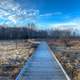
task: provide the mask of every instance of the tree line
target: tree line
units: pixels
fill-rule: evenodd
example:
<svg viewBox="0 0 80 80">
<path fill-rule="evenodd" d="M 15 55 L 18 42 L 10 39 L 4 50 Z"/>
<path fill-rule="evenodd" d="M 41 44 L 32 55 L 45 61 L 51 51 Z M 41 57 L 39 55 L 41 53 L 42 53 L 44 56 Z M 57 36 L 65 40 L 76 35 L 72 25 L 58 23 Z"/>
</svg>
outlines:
<svg viewBox="0 0 80 80">
<path fill-rule="evenodd" d="M 42 30 L 35 30 L 31 28 L 25 27 L 0 27 L 0 40 L 4 40 L 13 39 L 22 39 L 35 38 L 45 38 L 46 35 L 47 37 L 47 32 Z"/>
<path fill-rule="evenodd" d="M 73 37 L 71 38 L 77 37 L 77 38 L 79 37 L 75 36 L 75 34 L 70 31 L 72 30 L 55 30 L 57 29 L 53 30 L 39 30 L 35 28 L 35 25 L 31 25 L 31 28 L 30 25 L 27 25 L 30 27 L 8 27 L 0 26 L 0 40 L 1 40 L 5 39 L 4 40 L 8 39 L 6 40 L 11 39 L 27 39 L 32 38 L 45 39 L 43 38 L 54 39 L 52 38 L 57 39 L 61 39 L 68 38 Z"/>
</svg>

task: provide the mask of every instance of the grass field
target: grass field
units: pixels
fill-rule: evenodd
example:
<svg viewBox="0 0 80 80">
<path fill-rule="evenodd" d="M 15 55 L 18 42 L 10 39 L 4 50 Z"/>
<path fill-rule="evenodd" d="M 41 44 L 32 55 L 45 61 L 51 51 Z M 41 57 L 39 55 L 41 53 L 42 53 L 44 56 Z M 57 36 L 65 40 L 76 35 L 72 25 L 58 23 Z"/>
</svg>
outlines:
<svg viewBox="0 0 80 80">
<path fill-rule="evenodd" d="M 49 41 L 49 44 L 52 50 L 55 54 L 58 59 L 68 74 L 71 78 L 73 80 L 80 80 L 80 41 L 78 40 L 70 40 L 67 42 L 68 46 L 64 43 L 66 42 L 59 40 L 61 41 L 57 40 L 56 41 L 52 40 L 54 41 Z"/>
<path fill-rule="evenodd" d="M 35 44 L 31 42 L 29 41 L 31 40 L 8 40 L 6 41 L 0 41 L 0 80 L 14 80 L 17 75 L 18 74 L 20 70 L 23 66 L 25 62 L 31 55 L 35 49 L 36 48 L 36 44 Z"/>
</svg>

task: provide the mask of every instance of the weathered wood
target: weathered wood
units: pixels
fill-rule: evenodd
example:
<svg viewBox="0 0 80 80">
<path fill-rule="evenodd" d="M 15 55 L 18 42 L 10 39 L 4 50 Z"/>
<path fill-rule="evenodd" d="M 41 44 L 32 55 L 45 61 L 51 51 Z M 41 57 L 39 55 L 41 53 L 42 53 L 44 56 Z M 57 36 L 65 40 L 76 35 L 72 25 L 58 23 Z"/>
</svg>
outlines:
<svg viewBox="0 0 80 80">
<path fill-rule="evenodd" d="M 35 50 L 35 54 L 34 52 L 32 56 L 28 61 L 28 63 L 27 61 L 24 67 L 21 71 L 17 78 L 15 79 L 18 80 L 67 80 L 66 76 L 65 75 L 60 67 L 55 59 L 52 55 L 50 51 L 46 42 L 41 42 L 36 51 Z"/>
</svg>

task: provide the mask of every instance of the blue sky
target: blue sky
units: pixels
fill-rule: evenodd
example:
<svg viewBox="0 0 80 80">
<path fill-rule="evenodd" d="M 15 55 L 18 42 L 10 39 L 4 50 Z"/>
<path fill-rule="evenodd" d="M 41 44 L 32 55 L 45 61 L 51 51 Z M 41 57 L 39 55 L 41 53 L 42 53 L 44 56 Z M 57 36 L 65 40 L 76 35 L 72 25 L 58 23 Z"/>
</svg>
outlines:
<svg viewBox="0 0 80 80">
<path fill-rule="evenodd" d="M 47 28 L 51 27 L 51 28 L 55 27 L 68 26 L 72 28 L 72 27 L 76 28 L 76 26 L 79 30 L 80 20 L 80 0 L 6 0 L 6 1 L 4 0 L 0 2 L 0 24 L 3 25 L 9 25 L 14 26 L 12 25 L 24 26 L 28 24 L 26 23 L 33 22 L 37 25 L 40 27 L 38 28 Z"/>
</svg>

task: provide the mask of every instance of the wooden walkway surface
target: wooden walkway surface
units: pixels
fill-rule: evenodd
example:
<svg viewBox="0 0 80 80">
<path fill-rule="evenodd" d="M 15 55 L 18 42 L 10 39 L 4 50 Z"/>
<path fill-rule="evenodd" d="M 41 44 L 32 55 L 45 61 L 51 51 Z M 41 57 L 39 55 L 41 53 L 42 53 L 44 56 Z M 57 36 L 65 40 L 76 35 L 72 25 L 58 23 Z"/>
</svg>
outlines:
<svg viewBox="0 0 80 80">
<path fill-rule="evenodd" d="M 27 63 L 26 61 L 26 63 L 21 71 L 17 77 L 16 80 L 70 80 L 68 79 L 67 78 L 63 72 L 61 68 L 54 57 L 51 53 L 49 48 L 46 42 L 41 42 L 36 51 L 34 52 L 32 56 L 28 61 Z"/>
</svg>

